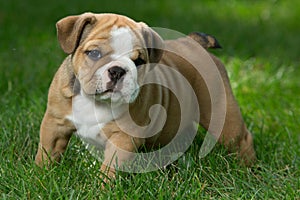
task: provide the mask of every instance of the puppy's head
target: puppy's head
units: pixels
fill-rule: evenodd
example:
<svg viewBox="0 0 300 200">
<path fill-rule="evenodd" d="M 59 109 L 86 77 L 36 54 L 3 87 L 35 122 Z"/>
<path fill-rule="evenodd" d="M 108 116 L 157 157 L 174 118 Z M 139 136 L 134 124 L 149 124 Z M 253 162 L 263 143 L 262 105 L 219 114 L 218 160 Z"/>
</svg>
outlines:
<svg viewBox="0 0 300 200">
<path fill-rule="evenodd" d="M 76 16 L 71 16 L 61 19 L 57 24 L 57 31 L 58 39 L 62 49 L 68 54 L 72 54 L 72 62 L 74 73 L 79 81 L 81 88 L 81 93 L 99 101 L 124 102 L 131 102 L 138 96 L 139 88 L 139 84 L 147 71 L 147 63 L 158 63 L 163 53 L 163 42 L 159 35 L 150 28 L 145 23 L 138 23 L 124 16 L 113 14 L 99 14 L 86 13 Z"/>
</svg>

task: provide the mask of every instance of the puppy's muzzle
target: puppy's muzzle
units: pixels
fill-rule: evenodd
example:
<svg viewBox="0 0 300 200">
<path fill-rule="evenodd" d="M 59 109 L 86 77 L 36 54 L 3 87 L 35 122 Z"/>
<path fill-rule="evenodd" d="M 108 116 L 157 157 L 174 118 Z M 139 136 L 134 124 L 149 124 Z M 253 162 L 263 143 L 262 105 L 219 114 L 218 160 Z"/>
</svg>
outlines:
<svg viewBox="0 0 300 200">
<path fill-rule="evenodd" d="M 106 91 L 104 92 L 110 92 L 123 89 L 122 88 L 122 82 L 126 73 L 126 70 L 118 66 L 114 66 L 108 69 L 108 76 L 110 80 L 106 85 Z"/>
</svg>

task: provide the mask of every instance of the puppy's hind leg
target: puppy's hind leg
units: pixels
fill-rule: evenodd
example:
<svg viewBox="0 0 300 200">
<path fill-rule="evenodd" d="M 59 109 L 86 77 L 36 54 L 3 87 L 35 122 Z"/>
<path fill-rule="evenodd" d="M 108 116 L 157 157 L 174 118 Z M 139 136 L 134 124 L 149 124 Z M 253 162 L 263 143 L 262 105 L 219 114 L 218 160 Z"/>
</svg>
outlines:
<svg viewBox="0 0 300 200">
<path fill-rule="evenodd" d="M 221 134 L 218 141 L 227 147 L 230 152 L 237 152 L 238 156 L 241 160 L 242 164 L 249 166 L 255 162 L 256 158 L 255 151 L 253 145 L 253 136 L 248 130 L 243 120 L 241 112 L 239 107 L 236 101 L 233 96 L 229 95 L 229 98 L 227 95 L 227 106 L 224 126 Z"/>
<path fill-rule="evenodd" d="M 209 97 L 210 95 L 208 90 L 204 87 L 198 89 L 203 94 L 198 96 L 199 100 L 198 100 L 200 107 L 201 115 L 201 119 L 200 124 L 206 129 L 211 128 L 210 129 L 209 132 L 217 138 L 219 143 L 223 144 L 230 152 L 237 152 L 238 156 L 244 164 L 248 166 L 252 164 L 256 159 L 255 151 L 253 145 L 253 138 L 251 134 L 246 127 L 238 103 L 234 97 L 224 65 L 215 56 L 211 55 L 218 68 L 223 80 L 223 85 L 226 93 L 220 92 L 219 95 L 218 101 L 215 101 L 212 105 L 212 101 Z M 219 122 L 222 117 L 225 117 L 224 124 L 220 124 L 222 125 L 221 134 L 218 127 L 221 125 L 217 123 L 215 128 L 213 124 L 210 128 L 210 126 L 212 122 Z M 219 116 L 219 113 L 214 113 L 216 117 L 215 119 L 211 119 L 213 112 L 218 111 L 225 111 L 225 116 Z M 222 85 L 215 85 L 215 91 L 222 91 Z M 214 111 L 209 107 L 215 107 Z"/>
</svg>

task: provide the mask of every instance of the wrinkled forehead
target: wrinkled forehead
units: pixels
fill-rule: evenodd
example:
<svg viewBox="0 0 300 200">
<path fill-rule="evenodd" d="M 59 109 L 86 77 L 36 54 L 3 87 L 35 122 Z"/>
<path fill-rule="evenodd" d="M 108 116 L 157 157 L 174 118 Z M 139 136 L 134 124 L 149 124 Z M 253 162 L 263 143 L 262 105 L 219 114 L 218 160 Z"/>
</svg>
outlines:
<svg viewBox="0 0 300 200">
<path fill-rule="evenodd" d="M 112 14 L 95 14 L 96 20 L 97 18 L 98 23 L 105 27 L 109 27 L 116 26 L 120 27 L 121 26 L 127 26 L 133 29 L 138 28 L 140 24 L 131 19 L 127 17 L 122 15 Z"/>
<path fill-rule="evenodd" d="M 140 30 L 141 28 L 141 24 L 136 22 L 133 20 L 125 16 L 113 14 L 96 14 L 95 16 L 97 20 L 88 37 L 90 39 L 101 39 L 105 40 L 110 39 L 113 35 L 114 37 L 118 36 L 123 37 L 121 36 L 126 35 L 133 34 L 134 37 L 135 36 L 139 35 Z"/>
<path fill-rule="evenodd" d="M 86 41 L 97 41 L 103 44 L 108 43 L 115 52 L 118 55 L 127 53 L 131 51 L 135 48 L 144 46 L 142 39 L 141 32 L 142 25 L 125 16 L 118 15 L 114 14 L 96 14 L 97 22 L 89 33 Z"/>
</svg>

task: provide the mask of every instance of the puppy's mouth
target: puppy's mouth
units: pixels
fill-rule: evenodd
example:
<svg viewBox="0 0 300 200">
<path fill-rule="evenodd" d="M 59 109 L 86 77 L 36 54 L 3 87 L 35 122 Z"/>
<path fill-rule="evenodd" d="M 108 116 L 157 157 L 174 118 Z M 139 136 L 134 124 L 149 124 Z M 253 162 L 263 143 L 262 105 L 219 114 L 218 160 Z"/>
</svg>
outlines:
<svg viewBox="0 0 300 200">
<path fill-rule="evenodd" d="M 120 92 L 122 90 L 123 86 L 123 81 L 124 77 L 123 76 L 120 80 L 116 81 L 111 81 L 107 83 L 106 84 L 106 89 L 102 91 L 96 90 L 96 94 L 104 94 L 116 92 Z"/>
<path fill-rule="evenodd" d="M 101 91 L 96 91 L 94 95 L 97 96 L 102 96 L 113 93 L 115 91 L 113 89 L 109 89 L 104 91 L 99 92 Z"/>
<path fill-rule="evenodd" d="M 100 91 L 96 90 L 95 94 L 92 95 L 96 96 L 102 96 L 109 95 L 115 92 L 119 92 L 119 91 L 112 89 L 107 89 L 103 91 Z"/>
<path fill-rule="evenodd" d="M 112 98 L 113 94 L 114 95 L 123 93 L 121 91 L 123 87 L 123 78 L 117 81 L 111 81 L 107 83 L 106 82 L 106 87 L 101 89 L 99 88 L 98 87 L 93 95 L 96 99 L 103 100 L 107 100 L 111 98 Z"/>
<path fill-rule="evenodd" d="M 115 90 L 110 89 L 103 91 L 99 92 L 95 92 L 95 94 L 89 96 L 91 97 L 97 101 L 110 101 L 110 100 L 115 92 L 113 91 Z"/>
<path fill-rule="evenodd" d="M 106 90 L 99 94 L 105 94 L 114 92 L 114 90 L 112 89 L 108 89 Z M 97 92 L 96 95 L 98 94 Z"/>
</svg>

